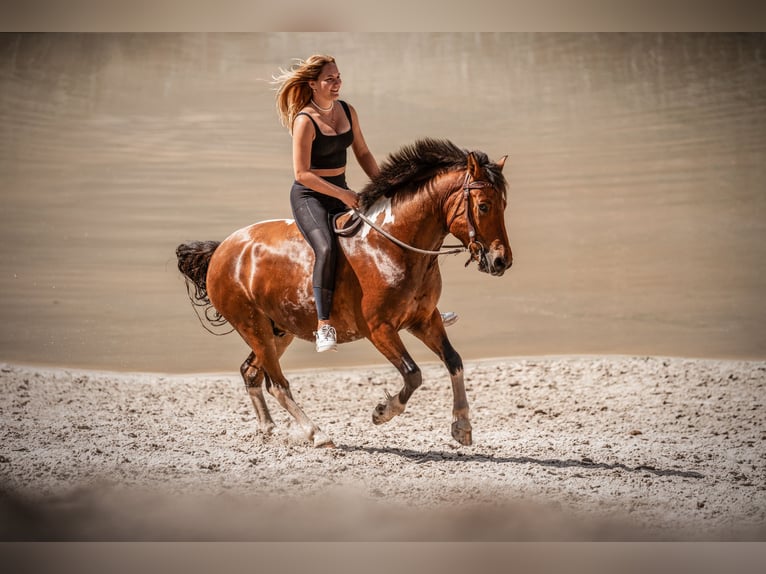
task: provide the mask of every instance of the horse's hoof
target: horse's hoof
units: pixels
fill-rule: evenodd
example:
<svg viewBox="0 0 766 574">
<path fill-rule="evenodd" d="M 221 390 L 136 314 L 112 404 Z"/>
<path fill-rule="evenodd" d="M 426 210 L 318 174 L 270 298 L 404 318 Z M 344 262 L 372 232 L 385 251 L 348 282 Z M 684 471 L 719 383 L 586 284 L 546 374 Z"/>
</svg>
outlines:
<svg viewBox="0 0 766 574">
<path fill-rule="evenodd" d="M 329 436 L 322 432 L 315 434 L 313 438 L 313 446 L 316 448 L 336 448 L 332 440 Z"/>
<path fill-rule="evenodd" d="M 472 428 L 469 422 L 465 420 L 459 420 L 452 423 L 452 428 L 451 433 L 453 438 L 463 446 L 470 446 L 472 443 Z"/>
<path fill-rule="evenodd" d="M 270 436 L 272 435 L 275 428 L 275 424 L 273 423 L 267 423 L 269 424 L 262 425 L 260 428 L 261 433 L 266 436 Z"/>
<path fill-rule="evenodd" d="M 372 420 L 373 424 L 378 425 L 388 422 L 391 418 L 386 418 L 385 413 L 386 415 L 386 405 L 380 403 L 374 410 L 372 416 Z"/>
<path fill-rule="evenodd" d="M 378 425 L 389 421 L 395 417 L 403 413 L 405 409 L 405 405 L 402 404 L 399 399 L 398 394 L 393 396 L 386 392 L 386 403 L 381 403 L 377 405 L 373 412 L 372 419 L 374 424 Z"/>
</svg>

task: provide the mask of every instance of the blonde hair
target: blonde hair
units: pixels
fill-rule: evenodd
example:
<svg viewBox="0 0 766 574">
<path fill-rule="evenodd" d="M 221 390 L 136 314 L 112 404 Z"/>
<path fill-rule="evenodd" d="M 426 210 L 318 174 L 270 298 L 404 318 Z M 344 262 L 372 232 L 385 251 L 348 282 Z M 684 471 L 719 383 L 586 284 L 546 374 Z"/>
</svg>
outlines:
<svg viewBox="0 0 766 574">
<path fill-rule="evenodd" d="M 288 70 L 280 68 L 280 74 L 272 76 L 272 82 L 276 87 L 276 109 L 282 125 L 288 128 L 291 134 L 295 116 L 312 100 L 312 90 L 307 82 L 317 80 L 324 66 L 335 61 L 333 57 L 325 55 L 313 55 L 305 60 L 297 59 L 297 63 Z"/>
</svg>

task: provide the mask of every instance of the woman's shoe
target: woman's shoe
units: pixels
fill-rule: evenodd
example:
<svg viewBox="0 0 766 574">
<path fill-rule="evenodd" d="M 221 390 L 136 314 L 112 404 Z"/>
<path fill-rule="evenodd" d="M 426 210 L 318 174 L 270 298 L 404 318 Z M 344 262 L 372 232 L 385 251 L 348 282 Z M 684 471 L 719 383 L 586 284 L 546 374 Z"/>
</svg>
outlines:
<svg viewBox="0 0 766 574">
<path fill-rule="evenodd" d="M 440 314 L 442 319 L 444 327 L 448 327 L 456 323 L 459 317 L 456 313 L 452 312 L 445 312 Z"/>
<path fill-rule="evenodd" d="M 314 333 L 316 337 L 316 352 L 337 351 L 337 342 L 336 331 L 330 324 L 324 324 L 318 331 Z"/>
</svg>

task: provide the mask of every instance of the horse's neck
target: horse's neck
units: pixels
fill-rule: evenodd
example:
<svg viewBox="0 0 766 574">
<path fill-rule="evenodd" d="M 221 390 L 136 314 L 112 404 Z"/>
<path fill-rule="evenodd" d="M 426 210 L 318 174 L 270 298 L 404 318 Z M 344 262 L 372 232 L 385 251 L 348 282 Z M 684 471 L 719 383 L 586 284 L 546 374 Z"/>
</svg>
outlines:
<svg viewBox="0 0 766 574">
<path fill-rule="evenodd" d="M 380 198 L 368 211 L 367 216 L 381 226 L 398 239 L 413 246 L 423 249 L 437 249 L 446 236 L 444 218 L 441 208 L 435 201 L 424 192 L 402 201 L 396 201 L 391 198 Z"/>
</svg>

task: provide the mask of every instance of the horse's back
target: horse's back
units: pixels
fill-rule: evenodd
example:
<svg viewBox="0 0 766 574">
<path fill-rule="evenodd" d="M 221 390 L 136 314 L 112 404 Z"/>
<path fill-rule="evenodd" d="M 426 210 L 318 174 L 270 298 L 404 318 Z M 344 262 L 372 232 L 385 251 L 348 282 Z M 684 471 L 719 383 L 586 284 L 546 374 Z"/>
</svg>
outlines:
<svg viewBox="0 0 766 574">
<path fill-rule="evenodd" d="M 211 264 L 232 265 L 242 266 L 249 258 L 254 261 L 265 261 L 290 259 L 296 261 L 304 261 L 309 250 L 293 219 L 275 219 L 255 223 L 235 231 L 224 240 L 214 255 Z"/>
<path fill-rule="evenodd" d="M 275 244 L 284 241 L 291 242 L 301 238 L 300 232 L 297 227 L 294 220 L 290 219 L 274 219 L 261 221 L 248 225 L 233 232 L 221 242 L 221 246 L 232 245 L 239 245 L 252 242 L 268 244 Z"/>
</svg>

